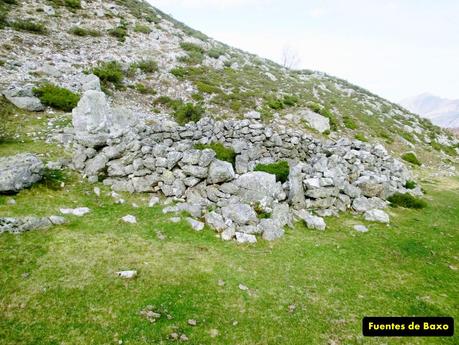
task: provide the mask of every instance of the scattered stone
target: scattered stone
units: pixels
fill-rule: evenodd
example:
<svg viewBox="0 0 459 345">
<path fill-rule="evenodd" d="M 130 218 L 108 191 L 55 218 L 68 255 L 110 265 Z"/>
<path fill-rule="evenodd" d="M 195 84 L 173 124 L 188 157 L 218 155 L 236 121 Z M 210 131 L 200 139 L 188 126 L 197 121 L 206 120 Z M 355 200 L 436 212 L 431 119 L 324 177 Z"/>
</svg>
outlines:
<svg viewBox="0 0 459 345">
<path fill-rule="evenodd" d="M 173 217 L 169 218 L 170 222 L 175 223 L 175 224 L 181 222 L 181 218 L 179 217 Z"/>
<path fill-rule="evenodd" d="M 197 321 L 193 319 L 190 319 L 187 321 L 188 325 L 192 326 L 196 326 L 197 325 Z"/>
<path fill-rule="evenodd" d="M 73 209 L 67 208 L 60 208 L 60 212 L 63 214 L 76 216 L 81 217 L 85 215 L 90 212 L 90 209 L 86 207 L 81 207 Z"/>
<path fill-rule="evenodd" d="M 7 205 L 13 206 L 16 205 L 16 201 L 15 199 L 11 199 L 11 198 L 7 200 Z"/>
<path fill-rule="evenodd" d="M 215 337 L 219 336 L 219 331 L 216 329 L 211 329 L 209 332 L 209 334 L 211 338 L 215 338 Z"/>
<path fill-rule="evenodd" d="M 221 279 L 219 279 L 217 283 L 218 285 L 218 286 L 222 287 L 225 286 L 225 281 Z"/>
<path fill-rule="evenodd" d="M 221 209 L 223 217 L 232 221 L 239 225 L 244 225 L 253 223 L 254 225 L 257 221 L 257 217 L 256 213 L 250 205 L 246 204 L 231 204 L 226 206 Z"/>
<path fill-rule="evenodd" d="M 181 340 L 179 341 L 187 341 L 190 339 L 184 334 L 182 334 L 179 339 Z"/>
<path fill-rule="evenodd" d="M 159 203 L 160 201 L 159 197 L 155 196 L 154 196 L 149 200 L 148 207 L 153 207 Z"/>
<path fill-rule="evenodd" d="M 304 222 L 309 229 L 313 229 L 320 230 L 322 231 L 326 229 L 326 224 L 323 218 L 316 216 L 310 214 L 303 210 L 301 210 L 305 212 L 297 213 L 298 215 Z"/>
<path fill-rule="evenodd" d="M 132 279 L 136 277 L 137 275 L 137 271 L 135 270 L 130 270 L 126 271 L 120 271 L 115 273 L 120 277 L 124 279 Z"/>
<path fill-rule="evenodd" d="M 166 239 L 166 236 L 160 231 L 156 231 L 156 235 L 159 240 L 162 241 Z"/>
<path fill-rule="evenodd" d="M 383 223 L 387 223 L 386 224 L 390 222 L 390 218 L 388 214 L 385 212 L 384 211 L 375 209 L 376 210 L 370 210 L 365 212 L 364 217 L 365 220 L 370 221 Z"/>
<path fill-rule="evenodd" d="M 239 232 L 236 232 L 235 234 L 237 242 L 240 243 L 248 243 L 252 244 L 257 242 L 256 236 Z"/>
<path fill-rule="evenodd" d="M 292 304 L 288 306 L 288 309 L 289 313 L 294 313 L 296 310 L 296 305 L 294 304 Z"/>
<path fill-rule="evenodd" d="M 187 221 L 195 231 L 202 231 L 204 228 L 205 224 L 192 218 L 188 217 L 186 219 Z"/>
<path fill-rule="evenodd" d="M 53 215 L 54 216 L 50 216 L 49 219 L 53 225 L 62 225 L 66 223 L 66 219 L 64 217 Z"/>
<path fill-rule="evenodd" d="M 362 225 L 356 225 L 352 228 L 355 228 L 353 229 L 359 232 L 368 232 L 368 228 L 366 226 Z"/>
<path fill-rule="evenodd" d="M 233 239 L 234 238 L 236 234 L 235 232 L 235 228 L 234 227 L 230 227 L 226 229 L 221 233 L 221 239 L 225 241 L 229 241 Z"/>
<path fill-rule="evenodd" d="M 248 291 L 250 289 L 248 287 L 242 284 L 238 284 L 240 285 L 238 286 L 240 290 L 244 291 Z"/>
<path fill-rule="evenodd" d="M 154 307 L 150 305 L 140 311 L 140 315 L 147 319 L 149 322 L 154 323 L 161 317 L 161 314 L 154 311 Z"/>
<path fill-rule="evenodd" d="M 131 215 L 127 215 L 123 217 L 120 219 L 126 223 L 135 224 L 137 223 L 137 220 L 135 216 Z"/>
<path fill-rule="evenodd" d="M 99 197 L 100 197 L 101 191 L 99 187 L 94 187 L 93 191 L 96 196 Z"/>
<path fill-rule="evenodd" d="M 23 232 L 36 230 L 49 228 L 53 225 L 49 218 L 27 217 L 16 218 L 8 217 L 0 217 L 0 234 L 6 232 L 17 234 L 23 233 Z"/>
</svg>

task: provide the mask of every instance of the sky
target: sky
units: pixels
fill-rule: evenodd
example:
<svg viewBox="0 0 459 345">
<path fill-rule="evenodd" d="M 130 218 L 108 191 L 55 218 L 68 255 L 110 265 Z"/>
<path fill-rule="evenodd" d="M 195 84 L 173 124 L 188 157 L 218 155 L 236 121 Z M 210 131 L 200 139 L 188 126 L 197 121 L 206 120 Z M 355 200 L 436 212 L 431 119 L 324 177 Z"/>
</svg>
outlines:
<svg viewBox="0 0 459 345">
<path fill-rule="evenodd" d="M 288 47 L 299 55 L 301 62 L 298 67 L 321 71 L 347 80 L 395 102 L 408 97 L 427 92 L 446 98 L 459 99 L 459 0 L 401 0 L 397 1 L 371 0 L 147 0 L 164 12 L 213 38 L 230 45 L 278 62 L 282 61 L 282 52 Z"/>
</svg>

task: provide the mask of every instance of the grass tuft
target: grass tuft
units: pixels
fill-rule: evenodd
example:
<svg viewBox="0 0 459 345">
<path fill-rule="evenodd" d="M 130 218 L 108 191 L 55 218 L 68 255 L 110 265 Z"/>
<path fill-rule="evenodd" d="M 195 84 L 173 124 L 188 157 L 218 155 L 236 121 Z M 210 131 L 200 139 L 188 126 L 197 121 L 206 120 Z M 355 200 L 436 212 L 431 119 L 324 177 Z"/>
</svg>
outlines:
<svg viewBox="0 0 459 345">
<path fill-rule="evenodd" d="M 409 152 L 402 155 L 401 158 L 405 161 L 418 166 L 421 166 L 422 164 L 417 157 L 413 152 Z"/>
<path fill-rule="evenodd" d="M 391 204 L 391 206 L 396 207 L 400 207 L 416 209 L 421 209 L 427 207 L 427 202 L 419 198 L 415 197 L 408 193 L 403 194 L 401 193 L 395 193 L 395 194 L 391 196 L 387 199 Z"/>
<path fill-rule="evenodd" d="M 255 171 L 260 171 L 265 172 L 276 175 L 276 180 L 283 183 L 287 181 L 289 176 L 289 166 L 288 162 L 284 161 L 280 161 L 275 163 L 269 164 L 257 164 L 254 170 Z"/>
</svg>

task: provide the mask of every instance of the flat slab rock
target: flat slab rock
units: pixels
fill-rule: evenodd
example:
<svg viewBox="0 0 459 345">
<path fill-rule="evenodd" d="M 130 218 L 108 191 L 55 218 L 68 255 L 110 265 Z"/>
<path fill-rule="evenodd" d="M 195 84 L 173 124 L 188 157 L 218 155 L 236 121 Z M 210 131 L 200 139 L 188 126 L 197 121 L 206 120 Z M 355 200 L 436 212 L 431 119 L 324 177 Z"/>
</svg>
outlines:
<svg viewBox="0 0 459 345">
<path fill-rule="evenodd" d="M 22 153 L 14 156 L 0 157 L 0 193 L 14 193 L 31 186 L 42 179 L 42 177 L 44 166 L 43 162 L 35 155 L 30 153 Z"/>
<path fill-rule="evenodd" d="M 24 232 L 36 230 L 49 228 L 54 225 L 58 225 L 66 223 L 64 218 L 58 216 L 44 217 L 38 217 L 30 216 L 28 217 L 22 217 L 18 218 L 8 217 L 4 217 L 0 218 L 0 234 L 6 232 L 15 234 L 19 234 Z"/>
</svg>

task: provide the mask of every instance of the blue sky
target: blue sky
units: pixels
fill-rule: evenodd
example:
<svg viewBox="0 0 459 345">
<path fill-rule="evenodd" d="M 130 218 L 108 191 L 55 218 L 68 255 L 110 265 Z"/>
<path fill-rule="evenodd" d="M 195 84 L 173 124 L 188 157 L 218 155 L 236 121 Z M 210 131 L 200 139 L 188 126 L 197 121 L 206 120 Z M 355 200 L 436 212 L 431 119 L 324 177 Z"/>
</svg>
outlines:
<svg viewBox="0 0 459 345">
<path fill-rule="evenodd" d="M 430 92 L 442 97 L 459 99 L 459 0 L 401 0 L 397 1 L 369 0 L 179 0 L 148 0 L 155 6 L 190 26 L 220 41 L 259 55 L 280 62 L 284 47 L 288 46 L 297 52 L 301 59 L 300 67 L 322 71 L 345 79 L 393 101 L 425 92 Z"/>
</svg>

